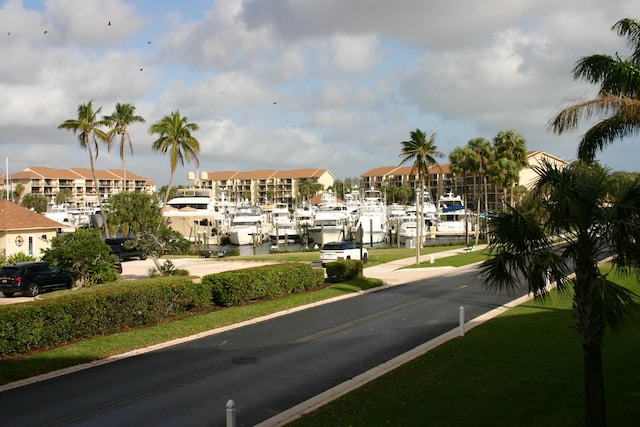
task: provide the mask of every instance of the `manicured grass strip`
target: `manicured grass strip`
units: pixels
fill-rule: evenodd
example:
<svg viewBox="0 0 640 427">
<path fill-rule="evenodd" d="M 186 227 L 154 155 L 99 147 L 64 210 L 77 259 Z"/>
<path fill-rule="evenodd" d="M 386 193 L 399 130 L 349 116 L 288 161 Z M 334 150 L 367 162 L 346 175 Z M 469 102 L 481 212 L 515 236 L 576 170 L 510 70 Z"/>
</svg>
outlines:
<svg viewBox="0 0 640 427">
<path fill-rule="evenodd" d="M 468 332 L 465 337 L 454 339 L 291 424 L 298 427 L 317 426 L 370 426 L 374 425 L 455 427 L 462 426 L 584 426 L 582 355 L 578 337 L 573 327 L 570 296 L 554 296 L 544 303 L 533 302 L 511 309 L 502 315 Z M 635 310 L 625 328 L 615 333 L 607 331 L 603 348 L 603 359 L 609 426 L 637 424 L 637 402 L 640 395 L 640 364 L 636 354 L 640 344 L 640 328 L 635 327 L 640 320 L 640 310 Z M 615 277 L 615 281 L 640 293 L 640 288 L 634 279 Z"/>
<path fill-rule="evenodd" d="M 30 355 L 2 360 L 0 364 L 0 385 L 76 365 L 93 361 L 175 339 L 184 337 L 288 309 L 382 285 L 382 280 L 363 278 L 335 285 L 312 292 L 292 295 L 281 299 L 260 302 L 243 306 L 224 308 L 207 314 L 195 316 L 152 327 L 139 329 L 108 336 L 98 337 Z"/>
<path fill-rule="evenodd" d="M 467 252 L 442 258 L 435 259 L 433 263 L 429 261 L 424 261 L 419 264 L 415 264 L 405 267 L 408 268 L 415 268 L 438 267 L 448 266 L 455 267 L 459 267 L 483 261 L 487 259 L 488 255 L 486 251 L 478 251 Z"/>
</svg>

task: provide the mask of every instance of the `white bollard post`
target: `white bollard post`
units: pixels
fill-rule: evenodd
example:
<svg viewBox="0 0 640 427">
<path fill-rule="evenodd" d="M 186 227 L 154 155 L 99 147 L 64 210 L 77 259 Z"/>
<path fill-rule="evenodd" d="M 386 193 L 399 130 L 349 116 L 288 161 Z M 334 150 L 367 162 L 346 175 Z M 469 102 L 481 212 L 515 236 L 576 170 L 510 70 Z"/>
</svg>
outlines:
<svg viewBox="0 0 640 427">
<path fill-rule="evenodd" d="M 435 259 L 434 255 L 431 255 L 430 258 L 430 263 L 433 264 Z"/>
<path fill-rule="evenodd" d="M 236 427 L 236 418 L 235 413 L 236 415 L 235 402 L 232 400 L 230 398 L 226 404 L 226 427 Z"/>
<path fill-rule="evenodd" d="M 460 306 L 459 311 L 459 336 L 463 336 L 465 335 L 464 318 L 464 307 L 462 306 Z"/>
</svg>

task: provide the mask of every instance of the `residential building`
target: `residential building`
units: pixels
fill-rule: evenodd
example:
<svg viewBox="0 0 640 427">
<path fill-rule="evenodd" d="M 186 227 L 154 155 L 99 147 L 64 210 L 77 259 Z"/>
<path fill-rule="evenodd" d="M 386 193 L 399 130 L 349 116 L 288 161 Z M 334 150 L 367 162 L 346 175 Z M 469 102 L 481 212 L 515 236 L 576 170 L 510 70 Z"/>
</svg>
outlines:
<svg viewBox="0 0 640 427">
<path fill-rule="evenodd" d="M 0 256 L 5 258 L 21 252 L 25 254 L 38 258 L 43 250 L 50 248 L 52 238 L 56 236 L 62 226 L 61 224 L 48 218 L 36 212 L 30 210 L 10 201 L 4 200 L 0 200 Z"/>
<path fill-rule="evenodd" d="M 322 185 L 324 190 L 334 185 L 335 176 L 328 169 L 309 169 L 236 171 L 221 171 L 204 173 L 199 179 L 199 186 L 212 189 L 219 200 L 223 194 L 226 200 L 233 202 L 247 201 L 253 204 L 264 205 L 274 203 L 287 203 L 290 207 L 298 200 L 300 184 L 306 181 Z"/>
<path fill-rule="evenodd" d="M 23 186 L 23 194 L 28 193 L 44 195 L 49 201 L 54 200 L 58 193 L 63 190 L 69 190 L 72 196 L 69 201 L 70 205 L 76 207 L 97 206 L 99 196 L 105 199 L 112 195 L 123 191 L 149 194 L 155 192 L 155 182 L 149 179 L 140 176 L 131 171 L 127 170 L 127 183 L 124 182 L 124 171 L 120 169 L 96 170 L 97 186 L 93 179 L 91 169 L 85 168 L 57 169 L 38 166 L 33 166 L 10 175 L 9 191 L 14 191 L 19 184 Z M 3 187 L 8 186 L 3 180 Z"/>
<path fill-rule="evenodd" d="M 466 182 L 464 177 L 452 172 L 450 164 L 434 165 L 429 168 L 429 176 L 427 186 L 431 191 L 433 200 L 437 200 L 442 195 L 450 191 L 456 194 L 466 194 L 468 207 L 474 208 L 481 198 L 482 188 L 482 177 L 466 176 Z M 413 189 L 420 184 L 417 174 L 411 172 L 413 166 L 387 166 L 372 169 L 361 175 L 361 188 L 375 188 L 382 189 L 387 186 L 401 186 L 408 185 Z M 532 187 L 537 177 L 533 169 L 544 161 L 563 167 L 569 163 L 559 158 L 543 151 L 531 151 L 527 153 L 528 166 L 521 170 L 518 184 L 524 186 L 528 189 Z M 488 180 L 488 210 L 502 210 L 504 201 L 502 188 Z"/>
</svg>

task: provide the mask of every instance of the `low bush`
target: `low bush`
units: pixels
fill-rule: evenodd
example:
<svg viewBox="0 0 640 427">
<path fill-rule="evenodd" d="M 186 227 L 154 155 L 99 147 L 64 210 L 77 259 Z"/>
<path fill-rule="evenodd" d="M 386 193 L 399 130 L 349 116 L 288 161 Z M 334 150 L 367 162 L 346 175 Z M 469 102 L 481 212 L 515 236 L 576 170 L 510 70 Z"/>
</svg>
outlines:
<svg viewBox="0 0 640 427">
<path fill-rule="evenodd" d="M 324 272 L 320 269 L 315 269 L 311 265 L 302 263 L 285 263 L 225 272 L 205 276 L 201 279 L 203 285 L 210 287 L 213 303 L 219 306 L 227 306 L 238 305 L 261 299 L 281 297 L 288 294 L 304 291 L 320 286 L 324 281 Z"/>
<path fill-rule="evenodd" d="M 285 263 L 214 274 L 203 277 L 201 283 L 175 276 L 183 271 L 175 268 L 172 276 L 124 282 L 81 289 L 52 298 L 4 306 L 0 313 L 0 359 L 96 336 L 116 333 L 129 329 L 154 325 L 169 320 L 209 311 L 214 305 L 221 306 L 237 305 L 258 299 L 279 297 L 319 287 L 324 281 L 324 271 L 303 263 Z"/>
<path fill-rule="evenodd" d="M 79 339 L 119 332 L 131 328 L 153 325 L 169 319 L 205 311 L 211 308 L 211 297 L 210 290 L 188 279 L 175 278 L 144 280 L 105 287 L 94 287 L 55 298 L 5 306 L 0 312 L 0 358 L 38 349 L 55 346 Z"/>
<path fill-rule="evenodd" d="M 340 261 L 331 262 L 326 264 L 327 280 L 331 283 L 337 283 L 348 280 L 359 278 L 363 276 L 363 262 L 360 260 L 338 260 Z"/>
</svg>

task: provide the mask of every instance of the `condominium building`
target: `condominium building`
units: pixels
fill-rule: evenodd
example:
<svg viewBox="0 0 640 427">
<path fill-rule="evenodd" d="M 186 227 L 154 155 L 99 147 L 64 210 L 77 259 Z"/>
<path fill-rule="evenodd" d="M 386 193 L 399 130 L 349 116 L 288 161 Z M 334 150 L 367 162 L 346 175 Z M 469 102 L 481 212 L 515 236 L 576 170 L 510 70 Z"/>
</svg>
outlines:
<svg viewBox="0 0 640 427">
<path fill-rule="evenodd" d="M 483 181 L 481 176 L 475 177 L 470 175 L 465 178 L 459 174 L 452 173 L 450 164 L 430 166 L 426 186 L 431 192 L 433 200 L 437 200 L 442 195 L 448 192 L 453 192 L 457 194 L 466 194 L 469 207 L 475 206 L 481 199 L 481 186 Z M 361 188 L 375 188 L 380 189 L 390 186 L 408 186 L 415 188 L 420 186 L 419 178 L 416 173 L 412 173 L 412 166 L 388 166 L 372 169 L 361 175 Z M 528 166 L 520 171 L 518 185 L 524 186 L 528 189 L 532 187 L 537 177 L 534 168 L 545 162 L 562 167 L 566 166 L 568 162 L 560 158 L 541 151 L 531 151 L 527 153 Z M 488 180 L 488 210 L 501 210 L 505 201 L 503 197 L 503 188 Z"/>
<path fill-rule="evenodd" d="M 126 183 L 124 179 L 124 171 L 120 169 L 96 170 L 97 184 L 94 180 L 91 169 L 85 168 L 57 169 L 37 166 L 33 166 L 10 175 L 7 183 L 6 177 L 2 183 L 2 188 L 10 192 L 15 191 L 18 185 L 23 186 L 23 194 L 28 193 L 44 195 L 51 202 L 62 190 L 69 190 L 70 194 L 69 203 L 77 207 L 94 206 L 98 203 L 98 197 L 105 199 L 112 195 L 123 191 L 149 194 L 155 192 L 155 182 L 151 180 L 138 175 L 131 171 L 126 170 Z"/>
<path fill-rule="evenodd" d="M 225 171 L 207 172 L 198 177 L 198 184 L 203 187 L 212 189 L 214 194 L 220 199 L 223 194 L 225 199 L 232 202 L 248 201 L 254 204 L 265 205 L 271 203 L 286 203 L 291 206 L 298 200 L 300 193 L 300 185 L 306 181 L 321 185 L 323 190 L 333 186 L 335 177 L 328 169 L 309 169 L 236 171 Z"/>
</svg>

